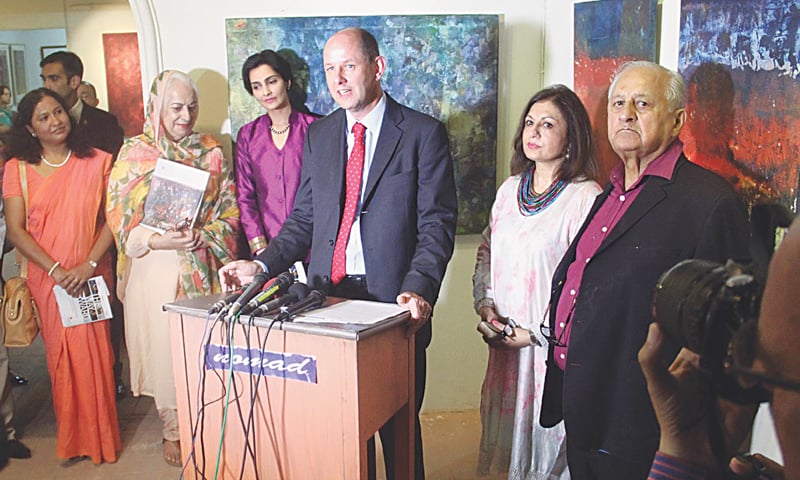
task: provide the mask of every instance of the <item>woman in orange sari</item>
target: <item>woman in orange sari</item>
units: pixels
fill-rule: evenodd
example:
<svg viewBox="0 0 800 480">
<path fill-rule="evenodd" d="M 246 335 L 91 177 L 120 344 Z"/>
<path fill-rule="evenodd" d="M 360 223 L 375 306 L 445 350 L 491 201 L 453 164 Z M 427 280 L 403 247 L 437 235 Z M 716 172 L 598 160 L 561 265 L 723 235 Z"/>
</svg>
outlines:
<svg viewBox="0 0 800 480">
<path fill-rule="evenodd" d="M 3 192 L 9 238 L 28 262 L 28 283 L 39 311 L 57 424 L 57 456 L 68 460 L 66 464 L 89 458 L 96 464 L 116 461 L 121 447 L 116 407 L 113 367 L 114 358 L 109 337 L 109 321 L 99 321 L 67 327 L 63 325 L 53 289 L 56 284 L 75 297 L 90 278 L 101 274 L 111 286 L 109 248 L 113 238 L 104 221 L 104 195 L 112 162 L 110 154 L 94 148 L 76 133 L 67 108 L 57 94 L 42 87 L 29 93 L 19 102 L 18 115 L 13 124 L 8 149 L 11 158 L 6 165 L 3 181 Z M 27 206 L 23 197 L 23 187 L 27 187 Z"/>
</svg>

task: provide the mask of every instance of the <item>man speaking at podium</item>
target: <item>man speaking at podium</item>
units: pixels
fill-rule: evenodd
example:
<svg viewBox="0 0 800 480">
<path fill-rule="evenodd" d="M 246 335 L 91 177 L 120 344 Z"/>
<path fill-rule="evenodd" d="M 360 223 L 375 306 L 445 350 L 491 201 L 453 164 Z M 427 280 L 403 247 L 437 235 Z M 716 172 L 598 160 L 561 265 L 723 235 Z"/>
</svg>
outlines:
<svg viewBox="0 0 800 480">
<path fill-rule="evenodd" d="M 383 92 L 380 82 L 386 68 L 386 59 L 380 55 L 375 37 L 363 29 L 349 28 L 333 34 L 324 47 L 323 60 L 327 84 L 332 97 L 341 108 L 310 126 L 305 141 L 301 181 L 293 210 L 280 232 L 254 261 L 237 261 L 220 268 L 220 278 L 224 288 L 236 287 L 263 270 L 273 277 L 310 252 L 308 285 L 339 297 L 397 303 L 410 311 L 409 333 L 416 332 L 416 380 L 415 479 L 425 479 L 418 414 L 424 394 L 426 368 L 425 350 L 431 339 L 430 318 L 453 247 L 457 216 L 456 193 L 447 133 L 441 122 L 399 104 Z M 386 460 L 387 478 L 393 478 L 393 435 L 385 425 L 380 431 Z M 375 478 L 374 440 L 368 448 L 370 478 Z"/>
</svg>

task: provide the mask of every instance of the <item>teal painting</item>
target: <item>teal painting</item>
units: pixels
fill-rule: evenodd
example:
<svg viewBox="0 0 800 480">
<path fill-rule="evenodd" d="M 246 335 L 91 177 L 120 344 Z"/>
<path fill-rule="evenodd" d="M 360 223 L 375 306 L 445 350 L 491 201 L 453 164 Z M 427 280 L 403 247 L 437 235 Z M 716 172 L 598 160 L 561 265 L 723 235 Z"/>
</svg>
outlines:
<svg viewBox="0 0 800 480">
<path fill-rule="evenodd" d="M 455 169 L 459 203 L 458 233 L 480 233 L 487 223 L 496 188 L 497 116 L 499 18 L 495 15 L 421 15 L 415 16 L 244 18 L 226 20 L 231 133 L 235 140 L 239 127 L 265 112 L 243 88 L 240 68 L 248 56 L 264 49 L 274 49 L 292 63 L 295 82 L 305 97 L 303 102 L 311 112 L 326 115 L 337 109 L 327 90 L 322 63 L 322 51 L 327 38 L 342 28 L 357 26 L 370 31 L 377 39 L 381 53 L 387 60 L 387 71 L 382 80 L 384 90 L 399 102 L 441 120 L 448 129 Z"/>
</svg>

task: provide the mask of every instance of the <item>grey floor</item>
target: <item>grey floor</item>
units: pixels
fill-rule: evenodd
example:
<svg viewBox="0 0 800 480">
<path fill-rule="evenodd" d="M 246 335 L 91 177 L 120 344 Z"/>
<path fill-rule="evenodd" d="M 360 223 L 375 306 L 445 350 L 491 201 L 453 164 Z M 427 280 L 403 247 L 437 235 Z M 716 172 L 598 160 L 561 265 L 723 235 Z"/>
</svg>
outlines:
<svg viewBox="0 0 800 480">
<path fill-rule="evenodd" d="M 56 430 L 49 380 L 46 369 L 43 343 L 40 338 L 30 347 L 9 349 L 11 368 L 29 379 L 29 385 L 14 387 L 18 436 L 33 451 L 33 458 L 24 460 L 12 459 L 7 467 L 0 472 L 0 479 L 78 479 L 82 480 L 105 479 L 180 479 L 180 469 L 166 464 L 161 455 L 160 422 L 152 400 L 147 397 L 127 397 L 118 402 L 118 411 L 123 448 L 118 463 L 95 466 L 87 461 L 68 467 L 61 466 L 62 460 L 55 456 Z M 428 413 L 423 415 L 422 422 L 427 478 L 431 480 L 466 480 L 475 478 L 474 469 L 480 435 L 480 422 L 476 409 L 464 412 Z M 485 480 L 499 480 L 502 476 L 481 478 Z"/>
</svg>

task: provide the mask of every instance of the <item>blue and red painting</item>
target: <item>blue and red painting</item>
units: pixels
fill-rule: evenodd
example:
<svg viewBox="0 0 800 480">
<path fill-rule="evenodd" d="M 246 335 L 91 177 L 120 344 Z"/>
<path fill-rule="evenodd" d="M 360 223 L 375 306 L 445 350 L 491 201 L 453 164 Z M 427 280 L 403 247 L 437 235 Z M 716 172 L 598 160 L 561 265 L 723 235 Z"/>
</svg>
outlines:
<svg viewBox="0 0 800 480">
<path fill-rule="evenodd" d="M 796 211 L 797 205 L 800 144 L 800 93 L 798 54 L 800 43 L 800 2 L 794 0 L 682 0 L 679 70 L 687 81 L 688 90 L 687 123 L 682 133 L 687 156 L 693 161 L 722 175 L 742 194 L 749 206 L 763 202 L 779 202 Z"/>
<path fill-rule="evenodd" d="M 608 88 L 616 68 L 623 63 L 633 60 L 656 60 L 657 13 L 657 0 L 599 0 L 588 2 L 576 3 L 574 7 L 575 34 L 574 59 L 574 90 L 584 104 L 591 120 L 602 171 L 602 180 L 607 181 L 610 170 L 620 161 L 608 142 L 606 109 Z"/>
</svg>

